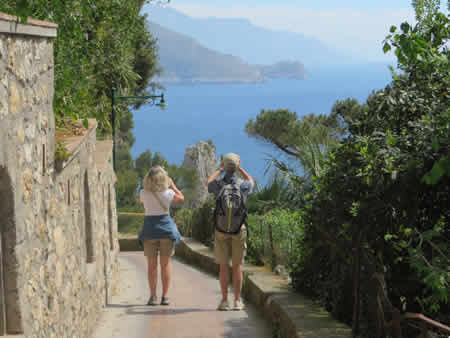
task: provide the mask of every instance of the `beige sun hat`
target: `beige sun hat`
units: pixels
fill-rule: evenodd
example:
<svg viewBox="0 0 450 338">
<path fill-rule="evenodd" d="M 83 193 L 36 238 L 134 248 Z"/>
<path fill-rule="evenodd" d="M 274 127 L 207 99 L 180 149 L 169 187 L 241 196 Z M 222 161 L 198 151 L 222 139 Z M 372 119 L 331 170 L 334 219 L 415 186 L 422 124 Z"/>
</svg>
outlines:
<svg viewBox="0 0 450 338">
<path fill-rule="evenodd" d="M 224 169 L 229 172 L 233 172 L 236 171 L 237 168 L 240 160 L 240 156 L 236 154 L 232 153 L 229 153 L 225 155 L 223 159 Z"/>
</svg>

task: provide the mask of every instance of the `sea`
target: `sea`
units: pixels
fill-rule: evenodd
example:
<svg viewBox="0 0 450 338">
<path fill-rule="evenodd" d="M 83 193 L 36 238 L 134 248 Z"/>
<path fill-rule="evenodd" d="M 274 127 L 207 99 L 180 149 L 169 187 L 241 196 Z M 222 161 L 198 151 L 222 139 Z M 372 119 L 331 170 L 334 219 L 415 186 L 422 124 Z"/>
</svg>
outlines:
<svg viewBox="0 0 450 338">
<path fill-rule="evenodd" d="M 160 152 L 170 164 L 182 165 L 186 149 L 200 141 L 212 141 L 216 147 L 217 157 L 232 151 L 241 156 L 241 165 L 261 184 L 267 183 L 273 171 L 268 170 L 272 158 L 283 159 L 284 155 L 269 144 L 248 136 L 245 132 L 245 126 L 248 121 L 255 118 L 262 109 L 288 109 L 297 113 L 299 117 L 311 113 L 329 114 L 335 101 L 353 97 L 363 104 L 371 92 L 384 88 L 392 79 L 391 73 L 387 64 L 369 64 L 371 65 L 339 66 L 319 68 L 309 71 L 306 80 L 295 80 L 279 79 L 256 84 L 163 84 L 167 107 L 163 110 L 156 106 L 145 105 L 134 111 L 134 133 L 136 140 L 131 152 L 134 159 L 147 149 L 153 153 Z"/>
</svg>

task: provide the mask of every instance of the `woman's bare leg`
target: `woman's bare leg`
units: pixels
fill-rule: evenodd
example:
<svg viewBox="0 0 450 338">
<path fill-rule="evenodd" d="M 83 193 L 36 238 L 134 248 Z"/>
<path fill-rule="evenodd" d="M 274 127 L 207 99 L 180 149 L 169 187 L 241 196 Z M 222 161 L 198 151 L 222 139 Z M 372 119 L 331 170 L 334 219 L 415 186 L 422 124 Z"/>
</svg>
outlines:
<svg viewBox="0 0 450 338">
<path fill-rule="evenodd" d="M 160 256 L 161 273 L 162 287 L 162 296 L 165 297 L 167 296 L 170 284 L 171 278 L 171 257 L 169 256 Z"/>
<path fill-rule="evenodd" d="M 156 296 L 157 280 L 158 275 L 157 262 L 157 256 L 153 257 L 147 257 L 148 265 L 148 279 L 151 295 L 152 296 Z"/>
</svg>

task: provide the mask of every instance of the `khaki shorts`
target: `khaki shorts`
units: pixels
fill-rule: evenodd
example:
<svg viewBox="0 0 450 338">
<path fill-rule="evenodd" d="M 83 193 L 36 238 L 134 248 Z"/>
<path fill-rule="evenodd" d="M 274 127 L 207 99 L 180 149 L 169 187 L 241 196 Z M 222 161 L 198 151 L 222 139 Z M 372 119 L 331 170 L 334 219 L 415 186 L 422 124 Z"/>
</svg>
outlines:
<svg viewBox="0 0 450 338">
<path fill-rule="evenodd" d="M 221 264 L 229 264 L 230 256 L 231 251 L 231 255 L 232 265 L 243 264 L 247 249 L 247 228 L 243 225 L 239 234 L 227 234 L 220 232 L 216 230 L 215 235 L 215 251 L 216 263 Z"/>
<path fill-rule="evenodd" d="M 144 245 L 144 255 L 148 257 L 157 257 L 159 251 L 160 256 L 173 256 L 175 252 L 175 248 L 173 239 L 169 239 L 163 238 L 165 239 L 159 239 L 145 240 L 143 241 Z"/>
</svg>

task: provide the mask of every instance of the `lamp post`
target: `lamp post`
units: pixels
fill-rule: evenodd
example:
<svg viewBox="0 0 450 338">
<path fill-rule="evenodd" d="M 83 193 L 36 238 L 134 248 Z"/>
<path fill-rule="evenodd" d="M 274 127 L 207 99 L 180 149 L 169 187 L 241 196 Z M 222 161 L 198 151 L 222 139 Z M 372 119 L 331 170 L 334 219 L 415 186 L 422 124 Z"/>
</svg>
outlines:
<svg viewBox="0 0 450 338">
<path fill-rule="evenodd" d="M 152 104 L 158 106 L 163 110 L 164 110 L 167 105 L 164 98 L 164 94 L 159 95 L 137 96 L 116 96 L 116 89 L 112 87 L 111 92 L 111 101 L 112 105 L 111 118 L 112 131 L 113 141 L 113 167 L 116 172 L 116 151 L 115 128 L 115 107 L 116 101 L 121 100 L 131 100 L 144 101 L 149 99 L 152 100 Z M 160 99 L 158 103 L 155 103 L 155 100 L 159 98 Z"/>
</svg>

